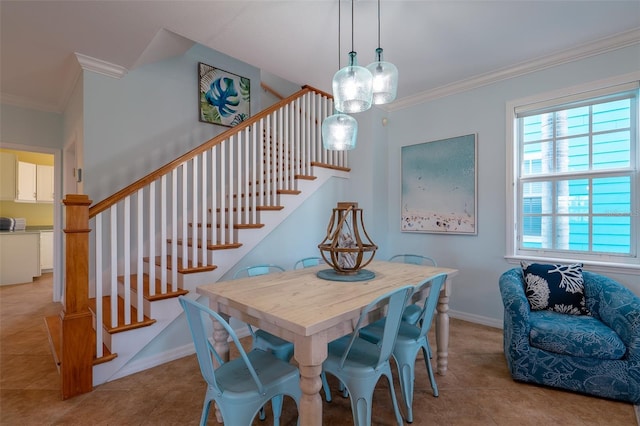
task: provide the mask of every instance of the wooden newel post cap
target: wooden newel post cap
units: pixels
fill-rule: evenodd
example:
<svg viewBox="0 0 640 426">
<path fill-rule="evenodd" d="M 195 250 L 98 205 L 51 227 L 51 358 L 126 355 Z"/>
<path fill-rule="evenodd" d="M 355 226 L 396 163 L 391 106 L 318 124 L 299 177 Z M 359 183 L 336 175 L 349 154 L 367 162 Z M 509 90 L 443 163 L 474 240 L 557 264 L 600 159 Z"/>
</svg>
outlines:
<svg viewBox="0 0 640 426">
<path fill-rule="evenodd" d="M 67 194 L 65 198 L 65 199 L 62 200 L 63 204 L 68 205 L 91 205 L 93 201 L 89 199 L 87 195 L 81 194 Z"/>
</svg>

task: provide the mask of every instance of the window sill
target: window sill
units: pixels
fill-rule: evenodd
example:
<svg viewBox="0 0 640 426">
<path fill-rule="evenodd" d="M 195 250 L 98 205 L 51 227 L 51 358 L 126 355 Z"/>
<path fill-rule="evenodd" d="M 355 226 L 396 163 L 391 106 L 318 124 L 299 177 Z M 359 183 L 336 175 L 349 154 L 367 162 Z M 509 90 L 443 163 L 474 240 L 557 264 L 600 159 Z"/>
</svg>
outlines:
<svg viewBox="0 0 640 426">
<path fill-rule="evenodd" d="M 640 265 L 632 264 L 589 261 L 573 259 L 550 258 L 529 256 L 504 256 L 508 263 L 519 265 L 522 260 L 531 262 L 558 263 L 564 264 L 571 263 L 583 263 L 586 270 L 602 273 L 615 273 L 633 275 L 640 275 Z"/>
</svg>

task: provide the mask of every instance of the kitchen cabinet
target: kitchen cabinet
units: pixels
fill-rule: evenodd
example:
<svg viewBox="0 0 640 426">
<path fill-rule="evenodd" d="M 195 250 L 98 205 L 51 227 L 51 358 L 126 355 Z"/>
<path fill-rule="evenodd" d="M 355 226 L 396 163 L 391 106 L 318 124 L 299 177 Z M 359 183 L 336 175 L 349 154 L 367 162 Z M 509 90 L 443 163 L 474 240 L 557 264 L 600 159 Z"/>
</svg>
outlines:
<svg viewBox="0 0 640 426">
<path fill-rule="evenodd" d="M 3 152 L 0 152 L 0 200 L 14 201 L 16 197 L 16 158 L 15 154 Z"/>
<path fill-rule="evenodd" d="M 54 191 L 53 187 L 54 179 L 54 170 L 53 166 L 47 165 L 37 165 L 36 170 L 36 202 L 53 202 L 54 198 Z"/>
<path fill-rule="evenodd" d="M 54 198 L 54 193 L 53 189 L 54 183 L 54 170 L 53 166 L 36 164 L 19 161 L 17 163 L 17 182 L 15 202 L 53 202 Z"/>
<path fill-rule="evenodd" d="M 40 268 L 40 232 L 30 232 L 20 231 L 18 232 L 0 232 L 0 275 L 0 285 L 5 285 L 32 282 L 33 278 L 41 275 Z"/>
<path fill-rule="evenodd" d="M 53 231 L 40 231 L 40 270 L 53 270 Z"/>
<path fill-rule="evenodd" d="M 15 202 L 36 202 L 36 190 L 37 168 L 36 164 L 19 161 L 17 163 L 17 188 Z"/>
</svg>

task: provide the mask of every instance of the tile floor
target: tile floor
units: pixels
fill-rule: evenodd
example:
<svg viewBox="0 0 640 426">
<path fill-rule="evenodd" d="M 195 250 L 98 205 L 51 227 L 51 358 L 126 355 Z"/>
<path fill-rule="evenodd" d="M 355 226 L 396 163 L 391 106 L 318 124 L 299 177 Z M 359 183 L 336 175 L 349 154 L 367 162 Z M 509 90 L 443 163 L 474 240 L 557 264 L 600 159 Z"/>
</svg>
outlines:
<svg viewBox="0 0 640 426">
<path fill-rule="evenodd" d="M 190 356 L 96 387 L 93 392 L 64 401 L 60 399 L 60 382 L 48 345 L 43 318 L 59 312 L 61 305 L 51 302 L 51 277 L 46 275 L 33 283 L 0 287 L 0 425 L 198 425 L 205 385 L 200 375 L 195 356 Z M 450 368 L 445 376 L 436 376 L 440 393 L 438 399 L 432 396 L 425 369 L 418 363 L 414 405 L 415 425 L 564 425 L 604 425 L 637 426 L 634 408 L 631 404 L 612 401 L 515 382 L 509 376 L 502 351 L 502 330 L 451 319 Z M 349 401 L 337 394 L 337 382 L 329 377 L 335 401 L 323 405 L 326 425 L 352 425 Z M 381 380 L 374 395 L 372 425 L 394 425 L 387 385 Z M 281 425 L 294 425 L 296 417 L 295 403 L 287 398 Z M 255 425 L 270 424 L 270 416 L 265 422 L 255 421 Z M 207 424 L 218 424 L 212 414 Z"/>
</svg>

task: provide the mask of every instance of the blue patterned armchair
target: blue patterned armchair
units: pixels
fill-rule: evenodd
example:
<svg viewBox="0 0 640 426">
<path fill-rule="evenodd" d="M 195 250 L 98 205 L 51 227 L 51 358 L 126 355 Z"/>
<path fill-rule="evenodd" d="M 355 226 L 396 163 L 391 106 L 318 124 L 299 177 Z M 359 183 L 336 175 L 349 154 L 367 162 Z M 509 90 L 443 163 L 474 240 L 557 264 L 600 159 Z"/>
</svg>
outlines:
<svg viewBox="0 0 640 426">
<path fill-rule="evenodd" d="M 504 307 L 504 351 L 508 367 L 514 380 L 534 383 L 627 402 L 640 403 L 640 299 L 616 281 L 599 274 L 583 271 L 585 303 L 591 315 L 571 315 L 545 310 L 531 310 L 525 291 L 525 284 L 521 268 L 512 268 L 501 275 L 499 284 Z"/>
</svg>

